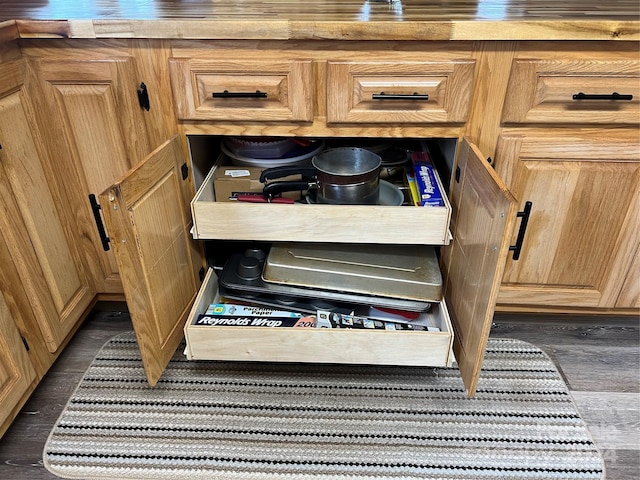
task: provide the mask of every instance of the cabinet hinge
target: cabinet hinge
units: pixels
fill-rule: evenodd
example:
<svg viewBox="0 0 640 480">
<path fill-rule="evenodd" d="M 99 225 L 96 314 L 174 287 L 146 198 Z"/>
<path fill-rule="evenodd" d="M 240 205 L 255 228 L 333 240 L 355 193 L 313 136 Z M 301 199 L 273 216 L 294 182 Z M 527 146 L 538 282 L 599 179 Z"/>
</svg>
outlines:
<svg viewBox="0 0 640 480">
<path fill-rule="evenodd" d="M 201 284 L 204 280 L 205 276 L 205 268 L 203 267 L 201 267 L 199 271 L 199 277 Z"/>
<path fill-rule="evenodd" d="M 102 244 L 104 251 L 110 251 L 110 239 L 107 235 L 102 219 L 102 217 L 100 213 L 101 207 L 98 203 L 94 194 L 89 194 L 89 199 L 96 224 L 97 228 Z"/>
<path fill-rule="evenodd" d="M 28 343 L 25 337 L 21 335 L 21 339 L 27 352 L 30 351 L 30 348 Z"/>
<path fill-rule="evenodd" d="M 148 92 L 145 83 L 141 83 L 139 88 L 137 92 L 138 96 L 139 103 L 141 108 L 147 111 L 151 110 L 150 109 L 150 104 Z"/>
<path fill-rule="evenodd" d="M 186 163 L 184 163 L 181 167 L 181 169 L 182 179 L 185 180 L 188 178 L 189 169 Z"/>
<path fill-rule="evenodd" d="M 495 165 L 492 158 L 491 157 L 487 157 L 487 163 L 489 163 L 495 171 Z"/>
</svg>

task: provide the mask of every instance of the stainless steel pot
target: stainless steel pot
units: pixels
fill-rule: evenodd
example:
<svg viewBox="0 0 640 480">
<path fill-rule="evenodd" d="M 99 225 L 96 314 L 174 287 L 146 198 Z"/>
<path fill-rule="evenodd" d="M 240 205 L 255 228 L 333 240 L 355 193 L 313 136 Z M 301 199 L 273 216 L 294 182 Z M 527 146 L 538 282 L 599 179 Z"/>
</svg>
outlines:
<svg viewBox="0 0 640 480">
<path fill-rule="evenodd" d="M 286 176 L 298 174 L 302 175 L 303 181 L 279 181 L 267 183 L 263 190 L 264 195 L 268 198 L 286 191 L 305 190 L 316 190 L 317 203 L 342 204 L 365 204 L 374 205 L 379 203 L 379 176 L 381 165 L 381 157 L 368 150 L 355 147 L 341 147 L 327 150 L 313 157 L 312 162 L 312 167 L 278 167 L 264 170 L 260 179 L 264 184 L 269 180 Z"/>
</svg>

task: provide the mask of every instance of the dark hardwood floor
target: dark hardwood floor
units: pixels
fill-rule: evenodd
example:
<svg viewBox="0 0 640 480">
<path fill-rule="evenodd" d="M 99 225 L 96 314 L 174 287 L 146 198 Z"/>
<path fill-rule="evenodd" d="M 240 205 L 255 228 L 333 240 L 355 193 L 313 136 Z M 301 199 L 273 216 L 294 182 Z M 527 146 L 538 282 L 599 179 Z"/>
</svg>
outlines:
<svg viewBox="0 0 640 480">
<path fill-rule="evenodd" d="M 609 480 L 640 479 L 640 326 L 637 318 L 589 317 L 582 319 L 572 316 L 537 316 L 496 314 L 492 336 L 522 339 L 540 347 L 554 360 L 565 380 L 578 407 L 604 457 Z M 0 442 L 0 480 L 36 480 L 57 478 L 46 471 L 42 463 L 42 451 L 48 435 L 68 399 L 94 356 L 103 344 L 118 333 L 132 329 L 127 311 L 112 310 L 113 304 L 100 305 L 86 321 L 37 389 Z"/>
</svg>

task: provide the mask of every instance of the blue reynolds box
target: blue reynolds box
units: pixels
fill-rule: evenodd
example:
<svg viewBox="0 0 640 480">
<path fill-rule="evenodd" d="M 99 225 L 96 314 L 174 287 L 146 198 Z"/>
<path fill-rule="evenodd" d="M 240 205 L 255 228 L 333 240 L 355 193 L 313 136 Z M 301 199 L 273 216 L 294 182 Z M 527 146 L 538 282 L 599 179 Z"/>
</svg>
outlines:
<svg viewBox="0 0 640 480">
<path fill-rule="evenodd" d="M 415 177 L 415 181 L 418 195 L 418 205 L 425 206 L 444 206 L 443 197 L 437 182 L 435 170 L 430 158 L 426 152 L 412 152 L 412 160 Z"/>
</svg>

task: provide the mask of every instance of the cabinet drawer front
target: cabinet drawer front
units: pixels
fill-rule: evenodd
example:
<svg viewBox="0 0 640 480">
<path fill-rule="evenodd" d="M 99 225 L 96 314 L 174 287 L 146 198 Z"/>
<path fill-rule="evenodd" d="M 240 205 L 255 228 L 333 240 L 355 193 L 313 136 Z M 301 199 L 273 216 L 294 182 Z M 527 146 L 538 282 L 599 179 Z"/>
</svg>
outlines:
<svg viewBox="0 0 640 480">
<path fill-rule="evenodd" d="M 378 205 L 278 204 L 225 202 L 216 202 L 213 183 L 215 167 L 208 174 L 193 200 L 191 205 L 194 224 L 193 235 L 196 239 L 284 241 L 354 243 L 403 244 L 449 244 L 449 229 L 451 207 L 445 195 L 443 207 L 385 206 Z M 440 191 L 445 191 L 440 182 Z"/>
<path fill-rule="evenodd" d="M 307 122 L 313 119 L 313 79 L 311 61 L 250 62 L 238 61 L 218 61 L 199 59 L 170 59 L 170 72 L 176 111 L 180 120 L 279 121 L 290 121 Z"/>
<path fill-rule="evenodd" d="M 502 117 L 504 123 L 551 123 L 614 124 L 638 124 L 639 120 L 638 114 L 640 103 L 640 62 L 636 59 L 607 61 L 516 59 L 513 64 Z"/>
<path fill-rule="evenodd" d="M 327 118 L 329 122 L 366 123 L 461 123 L 467 120 L 471 101 L 474 76 L 475 60 L 461 60 L 460 61 L 388 63 L 382 62 L 328 62 L 328 83 Z"/>
<path fill-rule="evenodd" d="M 219 300 L 216 275 L 210 269 L 185 325 L 186 353 L 188 360 L 270 361 L 422 366 L 451 366 L 453 361 L 451 350 L 453 337 L 449 316 L 445 304 L 434 304 L 430 314 L 432 323 L 440 328 L 441 332 L 366 330 L 346 329 L 209 326 L 193 325 L 199 314 L 205 313 L 209 304 Z"/>
</svg>

